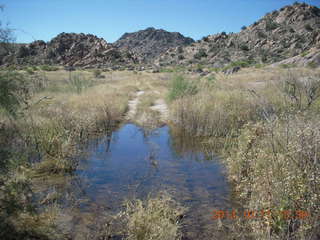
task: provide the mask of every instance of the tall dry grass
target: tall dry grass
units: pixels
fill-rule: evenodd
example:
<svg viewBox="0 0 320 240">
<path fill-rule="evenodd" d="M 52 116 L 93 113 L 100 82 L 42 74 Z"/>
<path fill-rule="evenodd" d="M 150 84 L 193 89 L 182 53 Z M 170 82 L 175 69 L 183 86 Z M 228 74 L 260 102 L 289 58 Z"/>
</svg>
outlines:
<svg viewBox="0 0 320 240">
<path fill-rule="evenodd" d="M 247 70 L 231 76 L 217 75 L 213 78 L 203 78 L 198 81 L 198 93 L 194 95 L 183 96 L 172 103 L 171 117 L 175 124 L 192 134 L 203 138 L 203 144 L 209 150 L 219 152 L 224 156 L 230 178 L 235 184 L 237 192 L 244 203 L 243 207 L 249 210 L 270 210 L 272 214 L 271 218 L 259 218 L 245 222 L 239 221 L 234 228 L 242 234 L 241 229 L 245 231 L 247 236 L 256 239 L 309 239 L 319 234 L 319 220 L 320 193 L 319 184 L 320 180 L 319 169 L 319 120 L 320 76 L 319 71 L 304 69 L 286 69 L 267 69 Z M 302 220 L 296 215 L 297 211 L 305 211 L 311 215 Z M 289 211 L 293 214 L 291 219 L 285 219 L 282 211 Z"/>
</svg>

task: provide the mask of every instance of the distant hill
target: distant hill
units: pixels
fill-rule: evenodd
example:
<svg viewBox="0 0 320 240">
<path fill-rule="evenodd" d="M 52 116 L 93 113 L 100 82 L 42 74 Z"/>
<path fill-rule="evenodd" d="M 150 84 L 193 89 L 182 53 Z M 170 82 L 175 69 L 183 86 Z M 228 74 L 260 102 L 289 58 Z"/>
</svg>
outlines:
<svg viewBox="0 0 320 240">
<path fill-rule="evenodd" d="M 138 57 L 141 62 L 149 62 L 161 54 L 165 52 L 170 48 L 181 46 L 185 46 L 190 44 L 194 42 L 193 38 L 185 37 L 181 34 L 177 32 L 170 32 L 160 29 L 151 28 L 147 28 L 147 29 L 132 33 L 126 33 L 118 40 L 113 44 L 118 48 L 132 52 Z"/>
<path fill-rule="evenodd" d="M 268 14 L 250 26 L 244 26 L 239 33 L 221 33 L 207 36 L 197 42 L 177 32 L 170 32 L 160 29 L 150 28 L 132 33 L 126 33 L 113 44 L 108 43 L 103 39 L 90 34 L 61 33 L 49 42 L 37 41 L 30 44 L 16 44 L 10 54 L 0 54 L 0 64 L 4 65 L 15 64 L 21 65 L 32 64 L 54 64 L 83 67 L 123 67 L 132 68 L 137 65 L 155 65 L 162 66 L 177 65 L 194 66 L 200 64 L 210 67 L 223 68 L 227 66 L 247 66 L 255 64 L 292 64 L 304 66 L 320 66 L 320 8 L 302 3 L 295 3 Z"/>
<path fill-rule="evenodd" d="M 155 63 L 162 66 L 176 64 L 185 65 L 198 64 L 202 64 L 220 68 L 231 63 L 243 65 L 258 63 L 264 63 L 268 64 L 280 61 L 300 55 L 302 58 L 295 58 L 294 63 L 300 65 L 299 59 L 303 60 L 303 65 L 308 64 L 308 59 L 303 58 L 304 55 L 308 55 L 310 49 L 313 53 L 310 64 L 316 64 L 320 65 L 320 59 L 314 57 L 320 50 L 320 9 L 314 6 L 296 3 L 296 4 L 284 7 L 279 10 L 267 14 L 261 19 L 247 27 L 243 27 L 241 32 L 228 34 L 222 33 L 208 36 L 197 42 L 185 47 L 179 47 L 173 48 L 162 54 L 155 60 Z"/>
<path fill-rule="evenodd" d="M 43 41 L 36 41 L 29 44 L 24 44 L 17 46 L 14 54 L 6 57 L 1 61 L 4 63 L 14 63 L 19 65 L 32 64 L 55 64 L 68 66 L 89 67 L 109 67 L 117 65 L 127 65 L 134 64 L 137 60 L 128 52 L 123 52 L 111 44 L 108 43 L 103 39 L 91 34 L 62 33 L 57 36 L 47 43 Z"/>
</svg>

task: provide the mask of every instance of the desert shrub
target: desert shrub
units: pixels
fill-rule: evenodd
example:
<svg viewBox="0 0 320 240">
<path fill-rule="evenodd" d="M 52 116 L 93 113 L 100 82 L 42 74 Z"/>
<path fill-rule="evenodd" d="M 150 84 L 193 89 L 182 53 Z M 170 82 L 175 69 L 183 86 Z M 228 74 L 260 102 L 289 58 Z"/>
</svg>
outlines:
<svg viewBox="0 0 320 240">
<path fill-rule="evenodd" d="M 169 100 L 172 101 L 179 98 L 189 95 L 193 95 L 197 93 L 197 87 L 194 82 L 191 81 L 180 75 L 179 76 L 175 76 L 172 81 L 171 84 L 168 95 Z"/>
<path fill-rule="evenodd" d="M 305 51 L 301 53 L 300 56 L 303 57 L 307 56 L 309 53 L 309 51 Z"/>
<path fill-rule="evenodd" d="M 307 31 L 313 31 L 313 29 L 310 24 L 307 24 L 304 26 Z"/>
<path fill-rule="evenodd" d="M 40 69 L 43 71 L 55 71 L 59 70 L 59 68 L 55 66 L 43 65 L 39 67 L 41 68 Z"/>
<path fill-rule="evenodd" d="M 100 78 L 102 75 L 100 74 L 102 74 L 101 70 L 97 69 L 96 68 L 93 72 L 94 77 L 96 78 Z"/>
<path fill-rule="evenodd" d="M 173 240 L 180 239 L 181 235 L 179 221 L 183 215 L 184 209 L 175 201 L 167 194 L 163 193 L 154 198 L 149 197 L 145 202 L 139 200 L 132 201 L 126 203 L 126 208 L 124 214 L 127 220 L 128 237 L 126 238 L 129 240 L 148 240 L 152 239 L 157 240 Z"/>
<path fill-rule="evenodd" d="M 28 74 L 33 75 L 34 74 L 34 70 L 33 69 L 28 67 L 28 68 L 25 69 L 25 70 Z"/>
<path fill-rule="evenodd" d="M 278 24 L 271 19 L 267 19 L 266 21 L 265 30 L 267 31 L 271 31 L 279 27 L 279 24 Z"/>
<path fill-rule="evenodd" d="M 241 50 L 244 51 L 249 51 L 249 47 L 247 45 L 243 44 L 241 44 L 240 47 Z"/>
<path fill-rule="evenodd" d="M 288 101 L 294 110 L 303 111 L 307 110 L 315 103 L 319 100 L 320 94 L 320 79 L 316 76 L 304 76 L 302 77 L 290 71 L 285 74 L 284 81 L 283 90 L 284 94 L 288 97 Z"/>
<path fill-rule="evenodd" d="M 314 69 L 318 67 L 319 65 L 315 62 L 311 62 L 313 61 L 310 62 L 306 65 L 310 68 Z"/>
<path fill-rule="evenodd" d="M 278 66 L 285 69 L 294 68 L 297 66 L 295 64 L 281 64 Z"/>
<path fill-rule="evenodd" d="M 270 215 L 259 218 L 255 218 L 248 222 L 257 240 L 258 239 L 307 239 L 314 234 L 318 227 L 317 217 L 319 216 L 320 190 L 320 167 L 319 162 L 320 130 L 315 117 L 314 119 L 309 116 L 288 116 L 288 115 L 273 122 L 265 123 L 248 124 L 242 131 L 229 157 L 226 161 L 230 176 L 235 181 L 237 190 L 241 193 L 241 197 L 246 200 L 244 208 L 251 209 L 258 211 L 270 211 Z M 308 215 L 304 217 L 298 217 L 302 210 Z"/>
<path fill-rule="evenodd" d="M 207 54 L 205 49 L 202 48 L 200 49 L 199 50 L 194 56 L 195 59 L 200 59 L 204 57 L 207 57 Z"/>
<path fill-rule="evenodd" d="M 3 72 L 0 72 L 0 108 L 4 109 L 6 112 L 13 116 L 16 116 L 16 113 L 21 103 L 24 103 L 28 97 L 28 90 L 26 86 L 26 82 L 23 76 L 16 72 L 7 71 Z"/>
<path fill-rule="evenodd" d="M 231 68 L 235 67 L 239 67 L 243 68 L 248 67 L 254 63 L 248 60 L 238 60 L 240 61 L 235 61 L 230 63 L 230 64 L 226 66 L 222 69 L 223 71 L 228 69 Z"/>
</svg>

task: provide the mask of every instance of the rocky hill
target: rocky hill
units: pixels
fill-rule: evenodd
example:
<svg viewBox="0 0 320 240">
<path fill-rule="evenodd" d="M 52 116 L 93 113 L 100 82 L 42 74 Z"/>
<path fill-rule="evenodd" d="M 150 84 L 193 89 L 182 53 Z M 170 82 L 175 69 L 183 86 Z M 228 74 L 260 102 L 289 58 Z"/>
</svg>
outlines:
<svg viewBox="0 0 320 240">
<path fill-rule="evenodd" d="M 285 59 L 296 57 L 292 61 L 299 65 L 299 59 L 305 61 L 303 65 L 310 64 L 319 64 L 319 61 L 313 62 L 314 57 L 310 57 L 310 62 L 306 57 L 312 50 L 312 56 L 316 56 L 320 48 L 320 9 L 314 6 L 296 3 L 282 8 L 278 11 L 274 11 L 268 14 L 258 21 L 247 27 L 243 26 L 242 31 L 238 33 L 229 33 L 231 34 L 222 33 L 208 36 L 197 42 L 185 47 L 179 47 L 173 48 L 158 57 L 154 62 L 161 66 L 176 64 L 183 65 L 188 65 L 203 64 L 211 67 L 215 67 L 219 68 L 228 65 L 246 65 L 260 63 L 265 63 L 267 64 L 281 61 Z M 303 56 L 298 59 L 299 55 Z"/>
<path fill-rule="evenodd" d="M 122 51 L 113 45 L 108 43 L 103 39 L 90 34 L 61 33 L 57 36 L 47 43 L 43 41 L 36 41 L 29 44 L 18 45 L 14 53 L 1 60 L 4 64 L 9 63 L 22 64 L 57 64 L 66 66 L 89 67 L 109 67 L 119 65 L 126 65 L 134 64 L 137 60 L 131 53 Z"/>
<path fill-rule="evenodd" d="M 167 51 L 168 49 L 180 46 L 185 46 L 190 44 L 195 41 L 191 38 L 185 37 L 181 34 L 177 32 L 170 32 L 160 29 L 151 28 L 147 28 L 147 29 L 132 33 L 125 33 L 119 40 L 114 43 L 115 46 L 123 50 L 131 51 L 133 53 L 138 56 L 139 60 L 144 63 L 152 61 L 154 58 Z"/>
<path fill-rule="evenodd" d="M 160 29 L 148 28 L 144 30 L 132 33 L 125 33 L 119 40 L 112 44 L 108 43 L 103 39 L 90 34 L 62 33 L 47 43 L 43 41 L 36 41 L 30 44 L 19 44 L 15 45 L 16 50 L 8 54 L 0 54 L 0 65 L 17 64 L 54 64 L 83 67 L 128 67 L 132 68 L 138 65 L 156 65 L 160 66 L 177 65 L 196 66 L 200 64 L 208 67 L 223 68 L 230 66 L 247 66 L 255 64 L 292 64 L 304 66 L 320 66 L 320 8 L 302 3 L 296 3 L 267 14 L 258 21 L 247 27 L 243 26 L 239 33 L 221 33 L 207 36 L 197 42 L 176 32 L 170 32 Z"/>
</svg>

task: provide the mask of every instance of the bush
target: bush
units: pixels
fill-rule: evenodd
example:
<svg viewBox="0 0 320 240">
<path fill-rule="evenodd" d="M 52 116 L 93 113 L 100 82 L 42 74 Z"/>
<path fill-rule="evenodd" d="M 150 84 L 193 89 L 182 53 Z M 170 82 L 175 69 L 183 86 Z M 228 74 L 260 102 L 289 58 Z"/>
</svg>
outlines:
<svg viewBox="0 0 320 240">
<path fill-rule="evenodd" d="M 304 26 L 307 31 L 313 31 L 313 29 L 310 24 L 307 24 Z"/>
<path fill-rule="evenodd" d="M 189 95 L 193 95 L 197 93 L 197 88 L 195 84 L 190 80 L 185 79 L 184 77 L 180 75 L 173 78 L 169 91 L 168 97 L 170 101 Z"/>
<path fill-rule="evenodd" d="M 54 66 L 44 65 L 39 67 L 41 68 L 40 69 L 44 71 L 55 71 L 59 70 L 59 68 Z"/>
<path fill-rule="evenodd" d="M 194 56 L 195 59 L 200 59 L 204 57 L 207 57 L 207 53 L 206 53 L 205 49 L 202 48 L 200 49 L 199 50 Z"/>
<path fill-rule="evenodd" d="M 26 87 L 26 83 L 22 75 L 18 73 L 14 72 L 0 72 L 0 108 L 4 109 L 6 112 L 13 116 L 16 116 L 16 113 L 20 105 L 21 104 L 25 102 L 28 97 L 28 91 Z"/>
<path fill-rule="evenodd" d="M 94 70 L 93 74 L 95 78 L 99 78 L 102 77 L 101 72 L 102 74 L 101 70 L 97 69 L 95 70 Z"/>
<path fill-rule="evenodd" d="M 249 47 L 247 45 L 243 44 L 241 46 L 240 44 L 240 49 L 243 51 L 249 51 Z"/>
<path fill-rule="evenodd" d="M 231 155 L 227 160 L 227 164 L 231 177 L 235 181 L 236 191 L 241 192 L 242 199 L 246 199 L 244 208 L 249 209 L 256 209 L 270 211 L 270 217 L 258 218 L 248 222 L 252 229 L 257 239 L 266 239 L 261 236 L 269 236 L 268 239 L 308 239 L 317 231 L 318 225 L 317 217 L 320 213 L 319 205 L 320 201 L 320 165 L 317 163 L 319 154 L 320 144 L 319 126 L 316 122 L 316 118 L 310 121 L 310 117 L 287 117 L 268 123 L 249 124 L 243 129 Z M 300 211 L 305 211 L 310 216 L 303 218 L 293 217 Z M 291 216 L 291 220 L 286 218 L 284 212 L 288 212 Z"/>
<path fill-rule="evenodd" d="M 34 73 L 33 69 L 31 68 L 26 68 L 25 70 L 28 74 L 33 75 Z"/>
<path fill-rule="evenodd" d="M 271 31 L 279 27 L 279 24 L 275 22 L 271 19 L 267 19 L 266 21 L 266 25 L 265 27 L 266 31 Z"/>
</svg>

